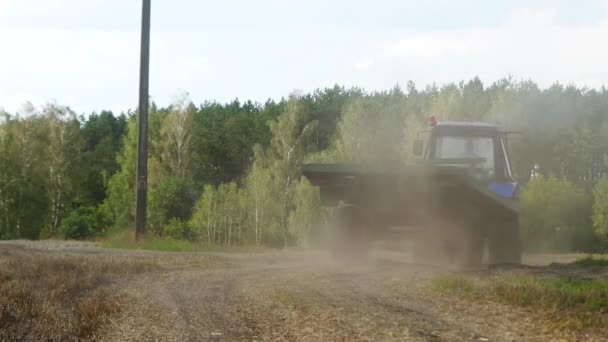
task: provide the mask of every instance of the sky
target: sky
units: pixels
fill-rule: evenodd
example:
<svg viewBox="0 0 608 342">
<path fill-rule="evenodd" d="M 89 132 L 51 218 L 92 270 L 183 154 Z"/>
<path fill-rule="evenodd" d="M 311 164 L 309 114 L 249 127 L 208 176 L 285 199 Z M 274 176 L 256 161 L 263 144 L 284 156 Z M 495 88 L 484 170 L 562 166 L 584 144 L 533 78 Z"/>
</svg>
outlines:
<svg viewBox="0 0 608 342">
<path fill-rule="evenodd" d="M 517 79 L 532 79 L 545 88 L 556 82 L 598 88 L 608 83 L 608 0 L 495 0 L 437 0 L 433 1 L 385 0 L 366 1 L 352 0 L 263 0 L 249 1 L 152 0 L 150 95 L 159 106 L 167 106 L 186 90 L 196 104 L 206 100 L 225 102 L 236 98 L 261 102 L 286 96 L 295 89 L 306 92 L 336 84 L 378 90 L 413 81 L 421 88 L 432 83 L 439 85 L 479 77 L 488 84 L 509 75 Z M 0 0 L 0 107 L 12 114 L 19 112 L 27 100 L 38 107 L 50 102 L 68 106 L 79 113 L 107 110 L 122 112 L 136 107 L 138 99 L 141 0 Z"/>
</svg>

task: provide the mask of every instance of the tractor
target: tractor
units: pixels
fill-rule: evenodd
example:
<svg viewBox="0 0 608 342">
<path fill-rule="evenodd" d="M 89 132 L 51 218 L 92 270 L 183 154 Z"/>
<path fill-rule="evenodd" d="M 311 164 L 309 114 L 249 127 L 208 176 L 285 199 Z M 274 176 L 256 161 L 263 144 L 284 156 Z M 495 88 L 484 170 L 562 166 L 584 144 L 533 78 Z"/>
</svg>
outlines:
<svg viewBox="0 0 608 342">
<path fill-rule="evenodd" d="M 366 254 L 374 240 L 393 240 L 400 236 L 409 236 L 414 258 L 419 262 L 447 263 L 469 268 L 482 266 L 484 261 L 489 264 L 521 264 L 522 248 L 517 207 L 518 185 L 512 175 L 507 153 L 506 132 L 497 125 L 479 122 L 439 122 L 431 117 L 426 144 L 419 136 L 413 144 L 413 152 L 418 158 L 410 165 L 388 163 L 380 164 L 303 164 L 302 173 L 313 185 L 319 187 L 322 205 L 331 208 L 332 217 L 327 227 L 328 245 L 334 256 L 353 260 Z"/>
</svg>

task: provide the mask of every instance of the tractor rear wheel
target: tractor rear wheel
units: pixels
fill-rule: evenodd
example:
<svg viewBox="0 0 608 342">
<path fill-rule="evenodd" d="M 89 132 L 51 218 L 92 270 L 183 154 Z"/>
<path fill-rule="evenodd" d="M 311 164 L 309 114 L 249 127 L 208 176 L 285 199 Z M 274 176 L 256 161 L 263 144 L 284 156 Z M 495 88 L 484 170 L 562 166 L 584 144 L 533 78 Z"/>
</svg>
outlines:
<svg viewBox="0 0 608 342">
<path fill-rule="evenodd" d="M 360 259 L 367 256 L 370 244 L 369 231 L 366 223 L 367 221 L 359 208 L 355 206 L 346 206 L 335 209 L 337 210 L 329 228 L 330 232 L 329 247 L 332 254 L 335 258 L 346 260 Z"/>
<path fill-rule="evenodd" d="M 444 264 L 448 262 L 448 243 L 444 240 L 442 235 L 439 231 L 430 226 L 426 226 L 421 228 L 416 236 L 414 241 L 412 241 L 413 245 L 413 261 L 418 264 Z"/>
<path fill-rule="evenodd" d="M 413 253 L 414 261 L 421 264 L 435 264 L 460 268 L 468 269 L 481 267 L 483 254 L 484 241 L 485 237 L 480 230 L 475 227 L 466 225 L 459 226 L 447 225 L 447 224 L 439 229 L 428 227 L 422 231 L 415 242 Z"/>
</svg>

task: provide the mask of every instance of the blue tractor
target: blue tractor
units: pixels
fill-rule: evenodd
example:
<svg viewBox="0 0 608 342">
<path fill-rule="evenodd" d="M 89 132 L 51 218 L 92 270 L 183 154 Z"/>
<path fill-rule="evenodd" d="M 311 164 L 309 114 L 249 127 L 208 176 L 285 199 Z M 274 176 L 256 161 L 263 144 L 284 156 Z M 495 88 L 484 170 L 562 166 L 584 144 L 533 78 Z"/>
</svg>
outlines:
<svg viewBox="0 0 608 342">
<path fill-rule="evenodd" d="M 415 164 L 405 166 L 388 163 L 382 165 L 328 164 L 303 164 L 303 174 L 314 185 L 319 187 L 323 205 L 332 208 L 332 219 L 327 228 L 329 245 L 334 256 L 350 258 L 363 256 L 373 240 L 394 239 L 397 231 L 408 232 L 412 242 L 414 255 L 421 262 L 447 262 L 465 267 L 480 267 L 485 257 L 488 264 L 521 264 L 522 247 L 519 228 L 517 199 L 518 185 L 512 175 L 507 154 L 506 133 L 496 125 L 476 122 L 437 122 L 433 120 L 426 144 L 420 139 L 414 143 L 414 152 L 419 158 Z"/>
</svg>

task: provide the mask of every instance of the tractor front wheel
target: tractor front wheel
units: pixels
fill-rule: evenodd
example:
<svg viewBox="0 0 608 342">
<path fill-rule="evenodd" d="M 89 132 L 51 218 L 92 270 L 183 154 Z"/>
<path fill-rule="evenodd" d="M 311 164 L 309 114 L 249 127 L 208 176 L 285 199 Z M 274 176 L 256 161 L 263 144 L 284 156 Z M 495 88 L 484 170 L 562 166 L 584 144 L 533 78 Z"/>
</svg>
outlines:
<svg viewBox="0 0 608 342">
<path fill-rule="evenodd" d="M 521 264 L 522 260 L 522 248 L 519 223 L 517 218 L 514 218 L 498 223 L 489 228 L 488 241 L 489 264 L 493 265 L 504 264 Z"/>
<path fill-rule="evenodd" d="M 471 269 L 480 268 L 482 265 L 484 247 L 485 235 L 482 230 L 474 226 L 470 226 L 465 230 L 463 247 L 461 258 L 462 256 L 461 263 L 462 262 L 461 266 L 466 269 Z"/>
</svg>

